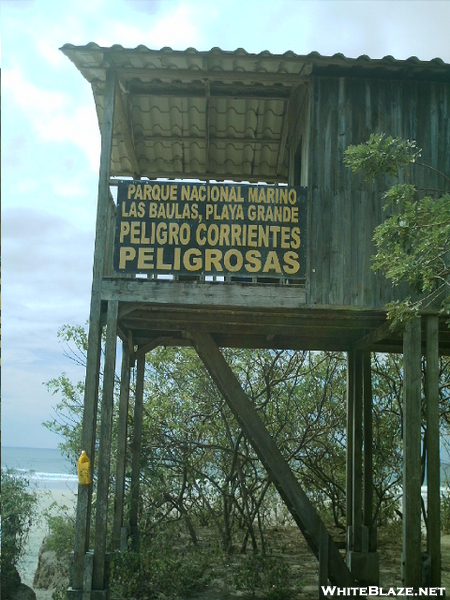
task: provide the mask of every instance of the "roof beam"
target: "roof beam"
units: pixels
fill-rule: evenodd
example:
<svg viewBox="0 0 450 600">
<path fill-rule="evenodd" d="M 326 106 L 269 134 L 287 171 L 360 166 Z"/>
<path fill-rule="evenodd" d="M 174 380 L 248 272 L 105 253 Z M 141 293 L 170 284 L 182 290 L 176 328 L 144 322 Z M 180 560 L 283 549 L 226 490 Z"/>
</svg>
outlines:
<svg viewBox="0 0 450 600">
<path fill-rule="evenodd" d="M 209 129 L 210 117 L 210 82 L 207 80 L 205 83 L 206 107 L 205 108 L 205 140 L 206 144 L 205 155 L 205 170 L 208 171 L 210 170 L 209 159 L 209 153 L 210 133 Z"/>
<path fill-rule="evenodd" d="M 148 69 L 128 67 L 117 67 L 118 76 L 127 79 L 131 77 L 144 78 L 144 81 L 163 80 L 190 82 L 201 81 L 205 80 L 222 82 L 227 81 L 235 82 L 272 84 L 277 83 L 294 85 L 308 82 L 310 78 L 309 74 L 302 75 L 291 73 L 273 73 L 248 71 L 218 71 L 204 70 L 182 69 L 148 68 Z"/>
<path fill-rule="evenodd" d="M 209 181 L 209 180 L 221 182 L 222 181 L 244 182 L 257 183 L 261 182 L 270 183 L 287 183 L 287 177 L 274 176 L 273 174 L 269 175 L 264 173 L 248 174 L 242 173 L 238 174 L 225 172 L 221 173 L 217 171 L 213 172 L 185 171 L 174 171 L 169 173 L 166 169 L 163 174 L 161 171 L 150 171 L 146 169 L 142 176 L 151 179 L 157 179 L 162 177 L 166 179 L 197 179 L 201 181 Z M 120 173 L 111 173 L 113 177 L 133 177 L 132 173 L 127 174 L 120 170 Z"/>
<path fill-rule="evenodd" d="M 216 82 L 210 85 L 210 90 L 209 97 L 219 99 L 253 99 L 276 100 L 287 100 L 290 96 L 292 85 L 286 86 L 259 86 L 242 85 L 236 86 L 229 84 L 222 85 Z M 189 98 L 197 98 L 204 99 L 206 94 L 204 85 L 195 83 L 185 84 L 178 82 L 171 82 L 170 84 L 159 82 L 146 83 L 134 80 L 128 84 L 128 90 L 133 97 L 145 97 L 149 95 L 160 97 Z"/>
<path fill-rule="evenodd" d="M 205 136 L 185 136 L 181 135 L 179 136 L 152 136 L 139 139 L 139 142 L 154 144 L 159 142 L 168 144 L 190 142 L 188 143 L 197 142 L 205 142 Z M 256 144 L 267 145 L 277 145 L 280 143 L 280 139 L 237 138 L 214 137 L 208 136 L 209 144 L 219 143 L 223 142 L 226 143 L 252 145 Z"/>
<path fill-rule="evenodd" d="M 121 90 L 120 91 L 120 86 L 117 82 L 115 91 L 116 103 L 115 121 L 116 125 L 119 125 L 122 137 L 126 150 L 127 158 L 129 159 L 133 173 L 133 175 L 137 180 L 140 176 L 140 170 L 135 151 L 131 129 L 129 124 Z"/>
<path fill-rule="evenodd" d="M 281 138 L 279 145 L 276 172 L 276 174 L 280 173 L 282 164 L 283 163 L 284 155 L 288 133 L 290 122 L 289 115 L 290 101 L 286 101 L 285 104 L 283 118 L 283 122 Z"/>
</svg>

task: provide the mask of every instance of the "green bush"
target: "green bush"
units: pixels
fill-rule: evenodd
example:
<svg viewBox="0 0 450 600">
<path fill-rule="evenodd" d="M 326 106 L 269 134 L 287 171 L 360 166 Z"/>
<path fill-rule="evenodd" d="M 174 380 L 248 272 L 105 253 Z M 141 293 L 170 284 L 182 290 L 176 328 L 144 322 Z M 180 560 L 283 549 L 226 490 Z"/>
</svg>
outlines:
<svg viewBox="0 0 450 600">
<path fill-rule="evenodd" d="M 444 534 L 450 534 L 450 491 L 445 491 L 441 496 L 441 529 Z"/>
<path fill-rule="evenodd" d="M 75 516 L 66 505 L 59 506 L 55 501 L 44 514 L 49 531 L 43 543 L 44 549 L 53 551 L 60 557 L 69 555 L 74 548 L 75 542 Z"/>
<path fill-rule="evenodd" d="M 28 480 L 9 470 L 1 469 L 1 511 L 2 517 L 1 540 L 1 580 L 2 596 L 7 597 L 18 584 L 17 566 L 26 549 L 26 543 L 30 528 L 36 516 L 37 495 L 36 491 L 30 489 Z"/>
<path fill-rule="evenodd" d="M 264 554 L 257 553 L 246 556 L 234 569 L 233 580 L 237 589 L 248 592 L 254 597 L 257 591 L 262 592 L 268 600 L 286 600 L 290 597 L 289 580 L 289 567 L 282 558 L 269 554 Z"/>
<path fill-rule="evenodd" d="M 212 578 L 212 558 L 211 553 L 188 544 L 183 543 L 181 538 L 175 529 L 169 527 L 162 531 L 157 533 L 149 540 L 143 540 L 146 545 L 139 554 L 129 550 L 122 553 L 117 552 L 112 559 L 111 583 L 112 597 L 120 599 L 125 598 L 148 599 L 164 597 L 168 599 L 177 598 L 181 595 L 190 596 L 206 587 Z"/>
</svg>

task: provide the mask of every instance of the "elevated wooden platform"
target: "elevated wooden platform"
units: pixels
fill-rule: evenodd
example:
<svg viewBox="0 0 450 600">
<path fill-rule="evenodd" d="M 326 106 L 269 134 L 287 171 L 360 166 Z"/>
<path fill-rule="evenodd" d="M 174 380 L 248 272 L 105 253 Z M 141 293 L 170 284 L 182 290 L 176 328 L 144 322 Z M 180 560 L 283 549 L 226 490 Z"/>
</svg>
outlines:
<svg viewBox="0 0 450 600">
<path fill-rule="evenodd" d="M 255 284 L 232 282 L 187 282 L 139 279 L 125 279 L 112 277 L 103 279 L 102 290 L 102 301 L 119 300 L 119 334 L 147 352 L 158 345 L 186 345 L 189 332 L 193 331 L 211 334 L 218 347 L 338 351 L 365 350 L 375 352 L 403 352 L 403 335 L 392 332 L 386 319 L 386 311 L 372 308 L 325 306 L 307 304 L 307 294 L 304 286 Z M 444 319 L 440 319 L 440 354 L 450 355 L 450 333 Z"/>
</svg>

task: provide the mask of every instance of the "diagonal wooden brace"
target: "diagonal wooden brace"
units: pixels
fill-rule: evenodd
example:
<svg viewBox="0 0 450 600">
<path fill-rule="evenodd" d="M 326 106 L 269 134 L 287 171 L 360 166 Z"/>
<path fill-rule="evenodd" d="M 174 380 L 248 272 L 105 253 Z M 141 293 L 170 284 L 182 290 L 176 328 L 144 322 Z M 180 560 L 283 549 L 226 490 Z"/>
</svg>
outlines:
<svg viewBox="0 0 450 600">
<path fill-rule="evenodd" d="M 242 428 L 264 466 L 315 556 L 318 560 L 321 536 L 326 529 L 318 514 L 306 495 L 274 441 L 266 429 L 253 404 L 246 395 L 234 374 L 212 338 L 209 334 L 189 332 L 189 336 L 198 354 Z M 350 572 L 336 545 L 328 534 L 329 540 L 328 569 L 328 577 L 331 583 L 345 587 L 356 586 L 355 581 Z"/>
</svg>

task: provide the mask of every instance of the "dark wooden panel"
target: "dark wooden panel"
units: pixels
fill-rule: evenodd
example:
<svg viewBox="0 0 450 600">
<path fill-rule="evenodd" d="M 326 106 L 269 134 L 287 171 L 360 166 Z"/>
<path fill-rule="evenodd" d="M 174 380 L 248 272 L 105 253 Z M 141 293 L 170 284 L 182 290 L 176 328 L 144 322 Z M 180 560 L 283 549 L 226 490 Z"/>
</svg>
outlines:
<svg viewBox="0 0 450 600">
<path fill-rule="evenodd" d="M 372 132 L 384 132 L 389 135 L 416 139 L 419 147 L 423 148 L 423 162 L 448 172 L 450 165 L 449 85 L 445 83 L 346 78 L 314 78 L 311 85 L 313 105 L 311 113 L 309 158 L 310 162 L 308 186 L 310 202 L 309 247 L 310 262 L 308 303 L 381 307 L 391 300 L 405 297 L 410 292 L 405 285 L 394 289 L 381 273 L 371 271 L 372 256 L 375 250 L 372 238 L 375 227 L 387 216 L 382 210 L 384 190 L 395 182 L 394 178 L 386 178 L 374 184 L 364 182 L 361 174 L 353 175 L 343 162 L 344 151 L 350 145 L 366 141 Z M 422 189 L 437 189 L 444 186 L 443 178 L 431 170 L 416 165 L 399 176 L 400 181 L 413 181 Z"/>
</svg>

